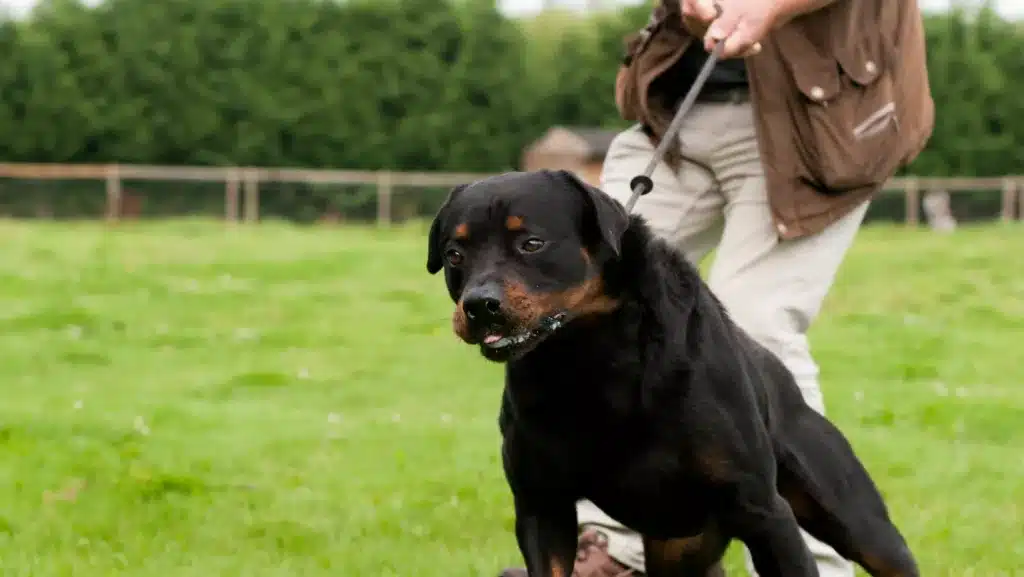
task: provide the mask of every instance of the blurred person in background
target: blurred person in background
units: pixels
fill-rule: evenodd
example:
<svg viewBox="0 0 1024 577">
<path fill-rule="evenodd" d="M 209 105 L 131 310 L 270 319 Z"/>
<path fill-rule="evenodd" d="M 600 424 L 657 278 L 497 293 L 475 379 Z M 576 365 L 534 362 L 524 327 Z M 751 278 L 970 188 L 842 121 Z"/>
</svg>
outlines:
<svg viewBox="0 0 1024 577">
<path fill-rule="evenodd" d="M 697 264 L 714 248 L 717 253 L 707 281 L 738 324 L 781 359 L 795 376 L 808 405 L 825 414 L 816 365 L 806 335 L 861 224 L 871 200 L 882 184 L 923 149 L 932 132 L 934 109 L 928 82 L 922 17 L 916 0 L 718 0 L 659 0 L 646 26 L 627 41 L 627 53 L 616 79 L 615 100 L 622 117 L 637 124 L 618 134 L 606 155 L 601 187 L 624 205 L 630 196 L 629 180 L 643 172 L 674 113 L 716 43 L 724 41 L 723 54 L 685 120 L 679 138 L 653 173 L 654 190 L 639 199 L 635 208 L 655 230 Z M 642 538 L 584 500 L 578 504 L 579 551 L 573 577 L 637 577 L 645 574 Z M 853 566 L 828 546 L 803 533 L 823 577 L 854 577 Z M 525 569 L 513 568 L 502 571 L 504 577 L 525 577 Z M 756 575 L 747 553 L 747 572 Z"/>
</svg>

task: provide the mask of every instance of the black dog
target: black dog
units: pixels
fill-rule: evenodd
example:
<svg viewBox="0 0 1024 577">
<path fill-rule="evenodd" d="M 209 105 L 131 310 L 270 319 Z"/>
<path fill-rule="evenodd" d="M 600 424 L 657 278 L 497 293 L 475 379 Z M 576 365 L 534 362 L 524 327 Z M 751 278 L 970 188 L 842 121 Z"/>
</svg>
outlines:
<svg viewBox="0 0 1024 577">
<path fill-rule="evenodd" d="M 918 570 L 911 551 L 890 519 L 881 495 L 841 432 L 805 404 L 791 374 L 779 360 L 735 325 L 688 261 L 651 233 L 642 218 L 627 215 L 617 201 L 562 170 L 505 174 L 453 189 L 430 228 L 427 269 L 432 274 L 444 269 L 450 297 L 457 305 L 453 318 L 454 332 L 467 343 L 477 345 L 488 360 L 506 363 L 506 382 L 500 416 L 505 473 L 514 498 L 517 540 L 531 577 L 567 577 L 572 573 L 577 539 L 575 503 L 583 497 L 644 536 L 647 573 L 652 577 L 702 576 L 718 564 L 732 538 L 747 545 L 759 577 L 804 577 L 817 575 L 816 566 L 798 531 L 801 526 L 876 577 L 917 576 Z"/>
</svg>

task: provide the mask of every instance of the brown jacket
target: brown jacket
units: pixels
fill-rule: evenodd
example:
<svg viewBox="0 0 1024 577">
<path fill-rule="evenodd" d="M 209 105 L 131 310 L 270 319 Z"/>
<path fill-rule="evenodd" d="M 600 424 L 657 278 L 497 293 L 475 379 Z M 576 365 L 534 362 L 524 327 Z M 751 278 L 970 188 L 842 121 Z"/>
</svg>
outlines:
<svg viewBox="0 0 1024 577">
<path fill-rule="evenodd" d="M 762 52 L 746 60 L 760 149 L 773 216 L 781 238 L 795 238 L 820 231 L 866 199 L 871 198 L 898 169 L 915 158 L 927 143 L 934 125 L 934 107 L 928 81 L 922 17 L 916 0 L 837 0 L 826 7 L 793 20 L 772 32 L 762 43 Z M 671 121 L 672 111 L 663 109 L 647 90 L 653 80 L 678 60 L 693 38 L 682 26 L 678 0 L 661 0 L 646 27 L 627 41 L 627 55 L 616 83 L 616 102 L 624 119 L 644 124 L 657 140 Z"/>
</svg>

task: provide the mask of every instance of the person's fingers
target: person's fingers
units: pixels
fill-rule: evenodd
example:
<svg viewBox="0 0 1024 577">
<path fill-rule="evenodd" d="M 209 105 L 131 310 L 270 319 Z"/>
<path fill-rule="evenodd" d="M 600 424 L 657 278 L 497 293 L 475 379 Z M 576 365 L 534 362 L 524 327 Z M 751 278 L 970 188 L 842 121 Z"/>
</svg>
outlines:
<svg viewBox="0 0 1024 577">
<path fill-rule="evenodd" d="M 696 16 L 702 20 L 709 23 L 719 16 L 719 9 L 716 2 L 713 0 L 700 0 L 696 3 L 698 8 Z"/>
<path fill-rule="evenodd" d="M 704 38 L 705 49 L 710 53 L 718 43 L 724 42 L 721 54 L 722 59 L 741 57 L 746 57 L 758 54 L 762 48 L 760 43 L 755 41 L 754 29 L 747 20 L 728 11 L 724 11 L 718 18 L 714 20 L 708 28 Z"/>
<path fill-rule="evenodd" d="M 717 15 L 717 11 L 714 0 L 681 0 L 681 10 L 684 17 L 696 20 L 706 24 L 711 22 Z"/>
<path fill-rule="evenodd" d="M 751 28 L 746 22 L 741 20 L 736 25 L 727 35 L 724 39 L 724 46 L 722 52 L 722 58 L 732 58 L 745 55 L 752 50 L 755 43 Z"/>
<path fill-rule="evenodd" d="M 719 10 L 716 0 L 681 0 L 682 18 L 685 29 L 695 36 L 701 38 L 705 35 L 709 25 L 718 14 Z"/>
<path fill-rule="evenodd" d="M 724 10 L 711 22 L 704 39 L 705 48 L 708 52 L 712 51 L 717 43 L 724 40 L 732 34 L 739 22 L 739 17 L 732 12 Z"/>
</svg>

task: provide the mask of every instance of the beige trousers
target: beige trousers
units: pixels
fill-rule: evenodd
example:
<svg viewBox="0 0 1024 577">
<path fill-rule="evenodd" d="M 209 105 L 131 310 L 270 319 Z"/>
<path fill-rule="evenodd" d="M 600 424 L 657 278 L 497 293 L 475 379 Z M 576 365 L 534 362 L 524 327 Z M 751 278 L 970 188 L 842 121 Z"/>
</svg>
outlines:
<svg viewBox="0 0 1024 577">
<path fill-rule="evenodd" d="M 676 245 L 693 263 L 698 263 L 714 248 L 718 249 L 707 281 L 738 324 L 779 357 L 793 373 L 807 403 L 824 414 L 824 404 L 818 381 L 818 368 L 811 355 L 806 334 L 863 219 L 867 202 L 819 234 L 790 241 L 780 241 L 772 222 L 756 138 L 752 106 L 748 103 L 697 103 L 689 113 L 681 131 L 680 146 L 685 161 L 678 172 L 661 163 L 652 176 L 654 190 L 639 199 L 633 211 L 645 217 L 655 233 Z M 620 133 L 611 144 L 603 169 L 601 187 L 624 205 L 629 200 L 629 180 L 643 171 L 653 152 L 653 146 L 637 126 Z M 609 553 L 623 564 L 644 572 L 643 548 L 640 537 L 585 500 L 578 504 L 579 525 L 595 527 L 608 536 Z M 853 566 L 828 546 L 803 533 L 823 577 L 854 577 Z M 747 552 L 746 567 L 751 576 L 756 575 Z"/>
</svg>

